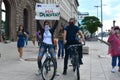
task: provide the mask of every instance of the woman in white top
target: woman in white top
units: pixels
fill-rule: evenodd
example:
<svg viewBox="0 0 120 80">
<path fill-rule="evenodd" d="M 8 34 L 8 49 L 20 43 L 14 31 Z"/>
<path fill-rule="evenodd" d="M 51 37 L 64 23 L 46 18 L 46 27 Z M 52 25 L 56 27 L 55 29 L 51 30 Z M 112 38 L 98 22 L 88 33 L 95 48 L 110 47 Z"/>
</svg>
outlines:
<svg viewBox="0 0 120 80">
<path fill-rule="evenodd" d="M 56 21 L 53 27 L 50 27 L 50 23 L 47 21 L 45 21 L 43 27 L 40 25 L 39 21 L 37 21 L 37 24 L 40 29 L 41 33 L 41 38 L 42 36 L 41 41 L 42 42 L 39 50 L 37 62 L 38 62 L 38 67 L 40 71 L 41 67 L 41 60 L 43 56 L 47 49 L 48 47 L 48 50 L 52 57 L 53 58 L 55 59 L 56 65 L 57 66 L 56 56 L 55 49 L 53 42 L 54 42 L 53 39 L 54 32 L 58 24 L 58 21 Z"/>
</svg>

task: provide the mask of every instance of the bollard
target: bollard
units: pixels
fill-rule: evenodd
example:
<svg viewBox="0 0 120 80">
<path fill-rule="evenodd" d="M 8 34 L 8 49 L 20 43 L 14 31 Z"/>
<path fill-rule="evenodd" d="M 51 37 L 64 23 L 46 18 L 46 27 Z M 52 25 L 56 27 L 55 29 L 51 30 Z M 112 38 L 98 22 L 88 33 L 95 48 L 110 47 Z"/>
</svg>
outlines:
<svg viewBox="0 0 120 80">
<path fill-rule="evenodd" d="M 89 54 L 89 47 L 88 46 L 84 46 L 83 49 L 83 54 Z"/>
<path fill-rule="evenodd" d="M 1 52 L 0 54 L 0 59 L 1 57 Z"/>
</svg>

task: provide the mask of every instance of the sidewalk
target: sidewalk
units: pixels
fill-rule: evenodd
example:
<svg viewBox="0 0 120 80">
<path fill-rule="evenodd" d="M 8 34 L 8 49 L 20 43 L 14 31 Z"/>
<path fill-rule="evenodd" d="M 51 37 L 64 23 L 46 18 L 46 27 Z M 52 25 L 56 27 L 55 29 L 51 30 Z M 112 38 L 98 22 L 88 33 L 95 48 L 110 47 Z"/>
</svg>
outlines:
<svg viewBox="0 0 120 80">
<path fill-rule="evenodd" d="M 1 43 L 0 44 L 0 51 L 1 55 L 0 62 L 0 80 L 42 80 L 42 78 L 43 77 L 34 75 L 36 74 L 38 69 L 37 70 L 37 65 L 36 58 L 38 53 L 38 47 L 34 47 L 32 44 L 32 42 L 29 42 L 29 46 L 25 48 L 24 49 L 24 53 L 23 58 L 26 59 L 34 59 L 36 60 L 30 61 L 19 61 L 18 58 L 18 54 L 16 44 L 16 42 L 12 42 L 7 44 Z M 87 41 L 86 46 L 89 46 L 89 54 L 84 55 L 83 59 L 84 65 L 83 64 L 80 68 L 80 74 L 81 80 L 119 80 L 120 78 L 120 73 L 118 71 L 115 73 L 111 73 L 111 57 L 107 55 L 107 52 L 108 46 L 100 42 L 88 42 Z M 58 71 L 61 75 L 60 76 L 56 76 L 54 80 L 76 80 L 74 76 L 74 74 L 72 70 L 72 67 L 68 67 L 68 72 L 66 76 L 62 75 L 63 67 L 63 59 L 59 59 L 58 62 Z M 97 57 L 100 55 L 106 56 L 104 57 Z M 116 68 L 117 70 L 117 67 Z"/>
</svg>

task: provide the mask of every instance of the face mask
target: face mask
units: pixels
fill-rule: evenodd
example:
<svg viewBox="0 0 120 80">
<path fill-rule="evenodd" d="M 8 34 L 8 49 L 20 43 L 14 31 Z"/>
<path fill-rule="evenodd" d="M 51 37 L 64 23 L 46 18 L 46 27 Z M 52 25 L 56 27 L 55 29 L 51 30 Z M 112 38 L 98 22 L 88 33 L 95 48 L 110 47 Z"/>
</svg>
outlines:
<svg viewBox="0 0 120 80">
<path fill-rule="evenodd" d="M 48 31 L 50 29 L 49 25 L 45 25 L 45 31 Z"/>
<path fill-rule="evenodd" d="M 74 26 L 74 23 L 73 22 L 69 22 L 70 27 L 71 26 Z"/>
<path fill-rule="evenodd" d="M 118 33 L 120 31 L 118 30 L 114 30 L 115 33 Z"/>
</svg>

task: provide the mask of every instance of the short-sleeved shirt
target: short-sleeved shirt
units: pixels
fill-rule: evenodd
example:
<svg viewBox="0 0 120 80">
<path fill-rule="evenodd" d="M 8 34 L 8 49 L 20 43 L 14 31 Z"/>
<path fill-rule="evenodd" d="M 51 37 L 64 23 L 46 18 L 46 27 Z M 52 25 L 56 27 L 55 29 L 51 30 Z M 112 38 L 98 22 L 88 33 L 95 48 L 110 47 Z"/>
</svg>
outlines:
<svg viewBox="0 0 120 80">
<path fill-rule="evenodd" d="M 71 28 L 68 26 L 67 27 L 66 26 L 64 30 L 68 31 L 67 32 L 66 37 L 67 43 L 76 41 L 76 33 L 81 29 L 79 27 L 75 26 Z"/>
<path fill-rule="evenodd" d="M 60 30 L 58 34 L 58 40 L 64 41 L 63 40 L 63 36 L 64 30 Z"/>
</svg>

